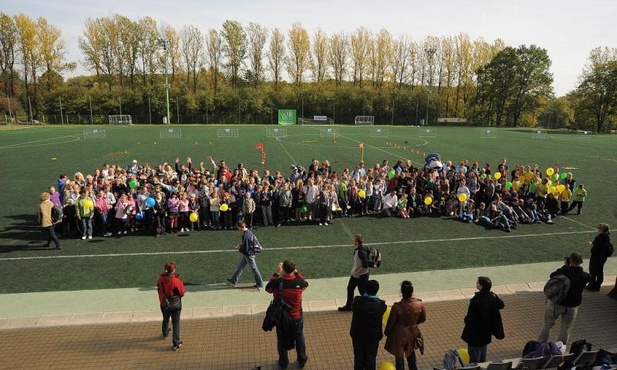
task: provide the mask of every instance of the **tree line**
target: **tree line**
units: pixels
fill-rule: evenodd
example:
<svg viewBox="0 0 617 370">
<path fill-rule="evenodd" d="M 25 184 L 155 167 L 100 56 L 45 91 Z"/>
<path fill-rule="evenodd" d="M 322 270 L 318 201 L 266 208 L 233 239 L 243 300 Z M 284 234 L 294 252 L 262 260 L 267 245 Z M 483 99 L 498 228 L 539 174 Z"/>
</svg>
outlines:
<svg viewBox="0 0 617 370">
<path fill-rule="evenodd" d="M 340 123 L 352 123 L 355 115 L 374 115 L 377 123 L 416 124 L 426 119 L 432 124 L 439 118 L 464 118 L 473 123 L 499 127 L 572 127 L 604 131 L 615 127 L 617 99 L 617 48 L 594 48 L 581 72 L 579 86 L 564 97 L 555 98 L 552 87 L 551 61 L 546 50 L 536 45 L 507 46 L 501 38 L 489 43 L 481 38 L 473 40 L 464 34 L 415 40 L 407 35 L 394 35 L 385 28 L 375 32 L 361 27 L 350 33 L 342 31 L 327 35 L 321 28 L 311 34 L 301 23 L 294 23 L 289 30 L 271 29 L 256 23 L 244 25 L 232 20 L 225 21 L 221 27 L 203 30 L 190 25 L 177 29 L 148 17 L 133 20 L 121 15 L 86 19 L 79 41 L 80 61 L 67 61 L 67 53 L 60 29 L 41 17 L 35 20 L 23 14 L 13 16 L 0 12 L 0 85 L 6 98 L 0 100 L 0 109 L 5 115 L 20 116 L 51 122 L 65 122 L 64 115 L 83 115 L 85 124 L 94 115 L 131 114 L 137 122 L 161 122 L 171 104 L 172 122 L 244 122 L 267 123 L 274 121 L 273 111 L 282 108 L 298 109 L 298 116 L 328 115 Z M 76 69 L 79 62 L 89 75 L 64 78 Z"/>
</svg>

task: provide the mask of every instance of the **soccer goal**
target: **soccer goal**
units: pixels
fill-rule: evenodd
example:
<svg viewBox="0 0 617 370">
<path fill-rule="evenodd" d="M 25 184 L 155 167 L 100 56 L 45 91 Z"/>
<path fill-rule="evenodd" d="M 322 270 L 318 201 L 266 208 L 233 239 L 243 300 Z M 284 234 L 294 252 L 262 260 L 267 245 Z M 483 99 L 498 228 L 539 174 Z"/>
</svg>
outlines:
<svg viewBox="0 0 617 370">
<path fill-rule="evenodd" d="M 418 133 L 418 137 L 423 138 L 436 138 L 437 136 L 436 130 L 431 128 L 421 128 Z"/>
<path fill-rule="evenodd" d="M 106 139 L 106 132 L 105 130 L 97 129 L 84 129 L 83 131 L 83 135 L 84 139 Z"/>
<path fill-rule="evenodd" d="M 111 125 L 131 125 L 132 123 L 132 119 L 131 115 L 109 115 L 108 118 L 108 123 Z"/>
<path fill-rule="evenodd" d="M 483 139 L 492 139 L 496 138 L 496 135 L 494 130 L 490 129 L 486 129 L 482 128 L 480 133 L 481 135 L 479 136 Z"/>
<path fill-rule="evenodd" d="M 287 137 L 287 129 L 285 128 L 266 128 L 266 137 L 271 138 Z"/>
<path fill-rule="evenodd" d="M 298 122 L 300 125 L 311 126 L 313 126 L 334 125 L 334 120 L 330 118 L 326 117 L 325 117 L 317 119 L 299 118 L 298 117 Z"/>
<path fill-rule="evenodd" d="M 239 132 L 237 128 L 222 128 L 217 130 L 217 138 L 238 138 L 239 136 Z"/>
<path fill-rule="evenodd" d="M 547 131 L 548 130 L 540 129 L 536 129 L 531 132 L 531 138 L 534 139 L 547 139 L 548 136 Z"/>
<path fill-rule="evenodd" d="M 374 116 L 356 116 L 354 121 L 355 125 L 374 125 Z"/>
<path fill-rule="evenodd" d="M 162 139 L 181 139 L 182 137 L 182 130 L 179 128 L 164 128 L 159 130 L 161 140 Z"/>
<path fill-rule="evenodd" d="M 369 135 L 371 137 L 388 137 L 389 133 L 389 130 L 386 128 L 371 128 Z"/>
<path fill-rule="evenodd" d="M 334 138 L 339 135 L 339 130 L 331 128 L 326 128 L 328 129 L 320 129 L 320 137 L 325 138 L 329 138 L 334 137 Z"/>
</svg>

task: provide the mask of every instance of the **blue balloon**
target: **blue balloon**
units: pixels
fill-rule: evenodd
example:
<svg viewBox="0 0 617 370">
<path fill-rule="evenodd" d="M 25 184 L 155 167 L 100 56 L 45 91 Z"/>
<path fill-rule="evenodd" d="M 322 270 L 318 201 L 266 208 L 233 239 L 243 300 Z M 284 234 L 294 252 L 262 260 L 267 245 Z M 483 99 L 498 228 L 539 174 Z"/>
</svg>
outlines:
<svg viewBox="0 0 617 370">
<path fill-rule="evenodd" d="M 149 207 L 154 207 L 155 203 L 155 199 L 151 198 L 153 197 L 148 197 L 146 200 L 146 205 Z"/>
<path fill-rule="evenodd" d="M 139 212 L 141 213 L 137 213 L 135 216 L 135 219 L 138 220 L 143 220 L 144 216 L 143 213 Z"/>
</svg>

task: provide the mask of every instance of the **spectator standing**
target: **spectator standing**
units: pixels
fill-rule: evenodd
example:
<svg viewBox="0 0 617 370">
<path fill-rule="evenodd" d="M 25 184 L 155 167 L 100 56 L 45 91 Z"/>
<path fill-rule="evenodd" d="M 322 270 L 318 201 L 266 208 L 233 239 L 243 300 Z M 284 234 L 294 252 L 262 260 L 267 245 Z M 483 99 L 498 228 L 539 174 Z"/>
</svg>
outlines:
<svg viewBox="0 0 617 370">
<path fill-rule="evenodd" d="M 86 191 L 84 188 L 80 192 L 80 196 L 77 201 L 77 216 L 81 223 L 82 233 L 82 239 L 92 239 L 93 230 L 92 219 L 94 215 L 94 201 Z"/>
<path fill-rule="evenodd" d="M 183 342 L 180 339 L 180 323 L 181 309 L 175 309 L 173 310 L 166 307 L 165 300 L 166 297 L 176 296 L 183 297 L 185 293 L 185 289 L 184 285 L 176 271 L 176 266 L 175 262 L 171 261 L 165 264 L 164 271 L 157 280 L 157 287 L 160 306 L 163 317 L 162 324 L 162 339 L 167 338 L 170 332 L 169 324 L 170 318 L 171 320 L 173 329 L 172 338 L 172 347 L 175 352 L 183 346 Z"/>
<path fill-rule="evenodd" d="M 554 326 L 557 319 L 561 317 L 561 324 L 560 333 L 557 340 L 567 344 L 577 314 L 578 308 L 582 302 L 582 294 L 583 290 L 587 284 L 594 280 L 589 273 L 583 271 L 581 266 L 583 262 L 583 258 L 581 252 L 572 252 L 569 257 L 565 259 L 565 265 L 550 274 L 551 278 L 557 275 L 565 275 L 570 281 L 570 287 L 565 298 L 560 304 L 556 304 L 549 300 L 546 301 L 544 320 L 544 325 L 539 335 L 538 341 L 543 343 L 548 341 L 550 329 Z"/>
<path fill-rule="evenodd" d="M 379 283 L 375 280 L 369 280 L 366 286 L 366 292 L 364 295 L 355 297 L 352 302 L 352 309 L 353 313 L 350 330 L 350 335 L 352 339 L 354 355 L 354 370 L 376 370 L 376 359 L 379 343 L 383 337 L 382 328 L 382 318 L 387 308 L 385 301 L 378 297 Z"/>
<path fill-rule="evenodd" d="M 591 291 L 599 291 L 603 282 L 604 275 L 603 274 L 603 269 L 608 257 L 610 245 L 610 236 L 609 226 L 604 223 L 600 223 L 597 227 L 598 235 L 593 239 L 595 240 L 589 242 L 589 246 L 591 249 L 591 254 L 589 262 L 589 272 L 593 280 L 587 285 L 587 289 Z"/>
<path fill-rule="evenodd" d="M 478 277 L 476 284 L 478 291 L 470 301 L 467 314 L 464 320 L 465 326 L 461 337 L 468 345 L 468 351 L 470 358 L 470 363 L 476 363 L 485 362 L 487 357 L 487 346 L 492 340 L 492 335 L 499 339 L 504 339 L 503 325 L 500 312 L 505 307 L 504 303 L 495 293 L 491 292 L 492 283 L 489 277 Z"/>
<path fill-rule="evenodd" d="M 572 202 L 566 213 L 572 211 L 576 206 L 577 210 L 577 214 L 581 214 L 584 201 L 585 201 L 587 194 L 587 192 L 583 184 L 579 184 L 574 192 L 573 196 L 572 197 Z"/>
<path fill-rule="evenodd" d="M 347 297 L 346 304 L 343 306 L 338 308 L 339 311 L 351 311 L 351 305 L 353 300 L 356 287 L 358 288 L 360 295 L 364 295 L 366 292 L 366 285 L 369 279 L 368 258 L 368 250 L 363 246 L 364 240 L 364 236 L 361 234 L 355 234 L 353 245 L 354 246 L 353 259 L 353 265 L 347 287 Z"/>
<path fill-rule="evenodd" d="M 47 191 L 40 194 L 40 203 L 38 207 L 38 220 L 43 230 L 47 236 L 47 243 L 44 247 L 51 248 L 52 240 L 55 245 L 55 249 L 62 249 L 58 238 L 56 235 L 54 228 L 54 221 L 52 217 L 52 211 L 54 204 L 50 199 L 50 195 Z"/>
<path fill-rule="evenodd" d="M 405 370 L 405 359 L 406 359 L 410 370 L 417 370 L 415 350 L 415 344 L 420 333 L 418 325 L 426 321 L 426 310 L 424 305 L 421 300 L 413 296 L 413 284 L 406 280 L 401 283 L 401 289 L 402 299 L 398 302 L 393 304 L 385 328 L 385 334 L 387 337 L 385 348 L 388 352 L 395 356 L 395 365 L 397 370 Z"/>
<path fill-rule="evenodd" d="M 259 270 L 256 264 L 254 246 L 258 242 L 256 237 L 250 229 L 249 229 L 244 221 L 238 221 L 237 226 L 238 230 L 243 231 L 242 242 L 238 247 L 238 251 L 243 255 L 238 263 L 236 271 L 228 281 L 233 287 L 237 284 L 246 266 L 249 265 L 253 271 L 254 275 L 255 283 L 254 287 L 259 289 L 263 287 L 263 280 Z"/>
<path fill-rule="evenodd" d="M 302 297 L 304 290 L 308 287 L 308 283 L 304 278 L 302 274 L 297 271 L 294 260 L 286 260 L 278 264 L 277 269 L 266 286 L 266 291 L 277 297 L 280 279 L 282 279 L 283 285 L 282 293 L 284 301 L 291 307 L 290 314 L 294 322 L 295 336 L 295 347 L 297 355 L 298 367 L 303 368 L 308 360 L 306 353 L 306 345 L 303 333 L 303 324 Z M 289 363 L 288 353 L 283 344 L 282 331 L 277 324 L 277 348 L 279 356 L 278 364 L 282 369 L 286 369 Z"/>
</svg>

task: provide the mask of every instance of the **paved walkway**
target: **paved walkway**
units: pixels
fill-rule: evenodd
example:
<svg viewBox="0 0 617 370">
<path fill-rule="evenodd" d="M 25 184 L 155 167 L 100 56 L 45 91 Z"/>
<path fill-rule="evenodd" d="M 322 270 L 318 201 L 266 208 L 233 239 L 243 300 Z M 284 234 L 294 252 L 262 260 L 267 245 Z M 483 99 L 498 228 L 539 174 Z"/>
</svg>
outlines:
<svg viewBox="0 0 617 370">
<path fill-rule="evenodd" d="M 185 368 L 206 369 L 276 369 L 275 334 L 261 331 L 261 320 L 270 298 L 267 293 L 250 288 L 231 288 L 220 285 L 208 286 L 189 286 L 182 315 L 182 335 L 185 345 L 179 352 L 170 351 L 170 342 L 159 340 L 160 316 L 155 288 L 0 295 L 0 331 L 7 340 L 0 348 L 0 359 L 11 368 L 36 369 L 41 368 L 75 369 L 96 368 L 151 369 Z M 491 276 L 494 289 L 507 303 L 503 314 L 507 338 L 489 346 L 489 359 L 517 358 L 526 340 L 536 338 L 542 324 L 544 297 L 540 291 L 548 274 L 559 266 L 559 262 L 522 265 L 384 275 L 373 275 L 381 284 L 380 295 L 390 304 L 399 299 L 398 292 L 400 281 L 408 279 L 414 283 L 417 295 L 428 304 L 428 318 L 422 329 L 427 341 L 427 353 L 419 359 L 420 369 L 429 369 L 438 364 L 445 349 L 463 347 L 464 343 L 459 338 L 469 298 L 473 295 L 476 278 L 480 275 Z M 345 294 L 346 278 L 309 279 L 310 285 L 304 296 L 306 334 L 310 359 L 305 369 L 352 369 L 352 350 L 348 333 L 351 314 L 334 311 L 337 306 L 342 305 Z M 615 283 L 617 264 L 610 260 L 606 267 L 606 283 L 600 293 L 586 292 L 571 340 L 586 338 L 598 348 L 617 347 L 617 301 L 605 296 Z M 380 348 L 378 362 L 393 361 L 392 356 Z"/>
</svg>

